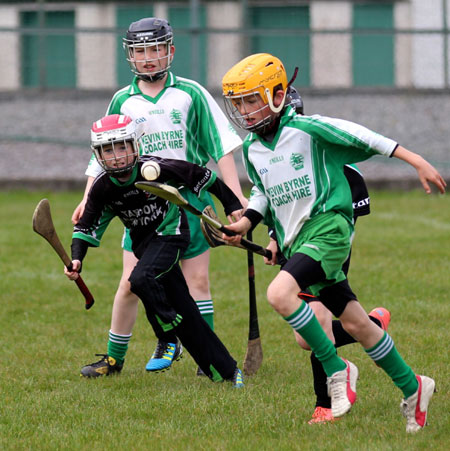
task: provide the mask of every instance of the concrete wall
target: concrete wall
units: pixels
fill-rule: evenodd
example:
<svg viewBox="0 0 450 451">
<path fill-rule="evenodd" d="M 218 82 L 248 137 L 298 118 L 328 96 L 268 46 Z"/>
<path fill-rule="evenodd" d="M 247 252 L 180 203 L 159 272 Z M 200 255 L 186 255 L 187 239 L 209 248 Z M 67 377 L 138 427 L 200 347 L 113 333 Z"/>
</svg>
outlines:
<svg viewBox="0 0 450 451">
<path fill-rule="evenodd" d="M 210 36 L 208 40 L 208 86 L 220 86 L 223 75 L 240 59 L 243 46 L 244 36 L 228 33 L 217 33 Z M 243 11 L 239 4 L 234 2 L 215 2 L 208 5 L 207 13 L 208 23 L 211 28 L 231 28 L 235 27 L 242 28 L 243 24 Z"/>
<path fill-rule="evenodd" d="M 337 33 L 335 34 L 321 34 L 313 35 L 312 42 L 312 55 L 311 59 L 312 73 L 312 86 L 319 88 L 341 87 L 346 88 L 351 87 L 352 83 L 352 68 L 351 33 L 342 34 Z M 351 5 L 349 2 L 340 1 L 336 2 L 319 1 L 311 4 L 310 14 L 311 20 L 311 27 L 313 31 L 334 30 L 346 30 L 350 28 L 352 24 Z"/>
<path fill-rule="evenodd" d="M 12 90 L 19 89 L 20 85 L 20 62 L 19 37 L 17 33 L 11 32 L 0 32 L 0 39 L 2 50 L 0 53 L 0 90 Z M 19 18 L 17 8 L 11 5 L 0 5 L 0 27 L 19 27 Z"/>
<path fill-rule="evenodd" d="M 42 95 L 32 95 L 21 93 L 0 96 L 0 109 L 4 117 L 0 124 L 0 160 L 7 163 L 0 165 L 0 189 L 7 187 L 18 187 L 81 188 L 85 182 L 84 174 L 91 152 L 89 145 L 91 123 L 103 115 L 112 94 L 70 93 L 49 93 Z M 407 94 L 381 94 L 327 95 L 308 93 L 302 93 L 307 114 L 318 114 L 352 120 L 395 140 L 404 146 L 422 155 L 437 167 L 449 184 L 450 182 L 450 161 L 449 140 L 450 94 L 435 93 Z M 414 169 L 397 160 L 377 156 L 359 165 L 371 186 L 421 188 Z M 241 161 L 241 153 L 237 152 L 235 156 L 243 183 L 247 180 Z M 217 101 L 221 107 L 223 103 L 218 96 Z M 245 135 L 244 131 L 238 130 L 241 136 Z"/>
<path fill-rule="evenodd" d="M 116 36 L 113 34 L 82 32 L 84 33 L 77 33 L 76 40 L 77 76 L 77 86 L 81 89 L 112 89 L 117 86 L 116 74 L 115 70 L 116 64 Z M 100 28 L 115 27 L 115 8 L 113 4 L 109 4 L 95 5 L 97 4 L 84 5 L 78 4 L 75 11 L 76 25 L 77 28 Z"/>
<path fill-rule="evenodd" d="M 427 88 L 434 87 L 441 88 L 445 86 L 444 69 L 444 35 L 430 34 L 417 35 L 413 37 L 412 54 L 412 59 L 413 63 L 412 72 L 413 82 L 414 86 L 421 88 Z M 429 0 L 425 1 L 415 0 L 411 4 L 412 20 L 415 29 L 420 30 L 440 30 L 443 26 L 443 0 Z"/>
</svg>

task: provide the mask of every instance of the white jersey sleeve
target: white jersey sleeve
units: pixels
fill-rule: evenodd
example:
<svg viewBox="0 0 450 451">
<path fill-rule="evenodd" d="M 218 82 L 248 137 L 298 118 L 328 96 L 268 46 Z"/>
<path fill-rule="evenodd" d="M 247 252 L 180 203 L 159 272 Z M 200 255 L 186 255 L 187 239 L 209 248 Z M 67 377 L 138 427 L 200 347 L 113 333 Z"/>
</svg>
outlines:
<svg viewBox="0 0 450 451">
<path fill-rule="evenodd" d="M 268 207 L 268 199 L 263 192 L 261 192 L 259 188 L 253 185 L 251 192 L 248 207 L 246 208 L 254 210 L 261 214 L 264 218 Z"/>
<path fill-rule="evenodd" d="M 242 141 L 217 103 L 209 92 L 202 86 L 193 80 L 177 77 L 174 85 L 166 91 L 167 102 L 173 96 L 174 106 L 180 110 L 181 116 L 186 118 L 185 125 L 187 130 L 186 149 L 186 160 L 204 166 L 211 158 L 216 162 L 225 155 L 237 149 L 242 145 Z"/>
<path fill-rule="evenodd" d="M 102 168 L 95 157 L 93 153 L 92 155 L 87 168 L 85 172 L 85 175 L 89 177 L 97 177 L 103 170 Z"/>
<path fill-rule="evenodd" d="M 242 141 L 217 103 L 208 91 L 200 85 L 198 85 L 202 92 L 208 104 L 208 107 L 214 122 L 215 126 L 217 129 L 218 136 L 222 144 L 223 155 L 225 155 L 241 147 Z"/>
<path fill-rule="evenodd" d="M 329 125 L 334 128 L 337 137 L 341 142 L 345 140 L 345 134 L 349 135 L 364 143 L 370 148 L 382 155 L 390 157 L 397 145 L 397 143 L 391 139 L 383 136 L 363 126 L 353 122 L 341 119 L 333 118 L 317 115 L 312 115 L 311 118 L 314 122 L 315 127 L 320 128 Z M 346 143 L 350 146 L 352 146 L 356 143 L 349 141 Z M 330 133 L 331 128 L 326 131 Z"/>
</svg>

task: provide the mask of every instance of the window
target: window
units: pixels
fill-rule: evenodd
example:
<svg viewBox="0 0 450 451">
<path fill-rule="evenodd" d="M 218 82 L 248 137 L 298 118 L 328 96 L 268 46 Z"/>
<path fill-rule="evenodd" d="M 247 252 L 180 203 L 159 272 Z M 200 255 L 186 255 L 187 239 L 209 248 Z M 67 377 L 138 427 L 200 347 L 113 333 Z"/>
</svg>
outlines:
<svg viewBox="0 0 450 451">
<path fill-rule="evenodd" d="M 139 20 L 145 17 L 153 17 L 153 7 L 142 7 L 138 8 L 128 7 L 122 7 L 118 6 L 116 9 L 116 23 L 118 28 L 123 28 L 124 31 L 117 36 L 117 56 L 116 60 L 117 80 L 120 87 L 125 86 L 131 83 L 134 74 L 131 72 L 129 64 L 126 60 L 123 48 L 123 37 L 125 37 L 126 31 L 131 23 Z"/>
<path fill-rule="evenodd" d="M 191 78 L 206 87 L 207 81 L 207 68 L 208 64 L 207 57 L 207 37 L 203 34 L 198 37 L 198 45 L 196 50 L 192 49 L 193 40 L 192 36 L 187 29 L 191 22 L 189 7 L 172 7 L 169 11 L 169 21 L 174 30 L 174 44 L 176 49 L 174 61 L 172 67 L 175 74 L 184 77 Z M 206 27 L 206 11 L 204 6 L 199 8 L 199 27 Z M 198 54 L 192 54 L 195 50 Z"/>
<path fill-rule="evenodd" d="M 73 34 L 60 34 L 52 32 L 45 33 L 45 29 L 74 28 L 74 11 L 48 11 L 44 13 L 43 34 L 36 33 L 24 33 L 21 42 L 22 51 L 21 55 L 22 59 L 22 83 L 24 87 L 61 88 L 75 87 L 76 83 L 75 50 L 75 39 Z M 24 28 L 38 27 L 39 21 L 38 12 L 21 12 L 21 23 Z"/>
<path fill-rule="evenodd" d="M 252 37 L 250 45 L 250 53 L 269 53 L 281 59 L 285 66 L 289 80 L 294 71 L 295 67 L 299 67 L 299 72 L 295 84 L 297 86 L 308 86 L 310 83 L 310 38 L 308 34 L 296 34 L 292 32 L 287 32 L 280 35 L 265 33 L 261 33 Z M 309 30 L 310 26 L 309 7 L 305 6 L 300 7 L 261 7 L 249 8 L 249 16 L 251 27 L 261 31 L 273 29 L 280 29 Z"/>
<path fill-rule="evenodd" d="M 368 4 L 354 5 L 353 10 L 353 26 L 355 29 L 368 30 L 375 29 L 386 30 L 388 33 L 371 33 L 367 34 L 355 32 L 353 36 L 353 77 L 355 86 L 392 86 L 394 83 L 394 35 L 388 31 L 393 31 L 393 4 L 377 4 Z"/>
</svg>

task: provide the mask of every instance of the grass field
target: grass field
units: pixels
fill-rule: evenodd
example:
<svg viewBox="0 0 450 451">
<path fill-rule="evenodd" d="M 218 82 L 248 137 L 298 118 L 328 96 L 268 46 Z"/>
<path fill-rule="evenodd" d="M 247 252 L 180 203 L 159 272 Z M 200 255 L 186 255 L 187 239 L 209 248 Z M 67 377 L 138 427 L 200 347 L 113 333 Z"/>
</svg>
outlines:
<svg viewBox="0 0 450 451">
<path fill-rule="evenodd" d="M 264 350 L 264 362 L 256 376 L 247 379 L 245 389 L 235 390 L 228 384 L 216 384 L 195 376 L 196 365 L 188 354 L 168 372 L 160 375 L 146 374 L 144 367 L 156 341 L 141 309 L 121 376 L 92 380 L 80 379 L 80 367 L 95 360 L 95 353 L 105 352 L 113 296 L 121 273 L 120 224 L 116 219 L 105 236 L 101 248 L 89 252 L 84 265 L 83 277 L 96 299 L 96 305 L 89 311 L 84 310 L 84 301 L 75 285 L 63 276 L 62 265 L 48 244 L 31 230 L 31 217 L 40 198 L 49 197 L 55 224 L 61 239 L 68 249 L 71 235 L 70 216 L 82 193 L 49 193 L 1 192 L 0 256 L 1 298 L 0 337 L 3 353 L 0 365 L 0 448 L 11 450 L 29 449 L 234 450 L 269 450 L 341 449 L 388 450 L 450 449 L 449 395 L 450 241 L 450 196 L 427 196 L 421 192 L 372 192 L 372 215 L 359 219 L 349 279 L 366 310 L 382 305 L 392 311 L 390 332 L 406 361 L 418 372 L 435 378 L 438 391 L 433 398 L 429 414 L 429 427 L 414 436 L 405 434 L 405 422 L 398 409 L 402 394 L 368 358 L 358 344 L 342 348 L 339 353 L 358 364 L 361 376 L 358 387 L 358 400 L 350 414 L 334 424 L 307 426 L 314 404 L 309 356 L 295 344 L 290 327 L 267 305 L 264 291 L 278 269 L 263 266 L 260 256 L 256 258 L 256 278 L 260 326 Z M 211 275 L 216 315 L 216 330 L 241 366 L 246 347 L 248 323 L 246 253 L 238 249 L 219 248 L 212 251 Z M 261 226 L 254 234 L 254 240 L 262 244 L 267 240 Z"/>
</svg>

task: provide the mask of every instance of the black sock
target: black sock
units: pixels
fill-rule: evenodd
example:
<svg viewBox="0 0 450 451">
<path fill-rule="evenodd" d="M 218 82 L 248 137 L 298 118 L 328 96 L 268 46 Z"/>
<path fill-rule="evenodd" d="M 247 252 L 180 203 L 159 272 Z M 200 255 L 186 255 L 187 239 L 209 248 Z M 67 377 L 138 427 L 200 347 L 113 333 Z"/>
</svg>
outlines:
<svg viewBox="0 0 450 451">
<path fill-rule="evenodd" d="M 326 380 L 327 382 L 327 376 L 324 370 L 321 363 L 317 358 L 313 352 L 310 356 L 313 376 L 313 381 L 314 391 L 316 395 L 316 407 L 331 408 L 331 398 L 328 397 Z"/>
</svg>

